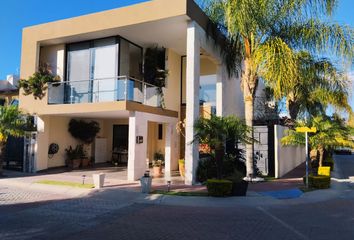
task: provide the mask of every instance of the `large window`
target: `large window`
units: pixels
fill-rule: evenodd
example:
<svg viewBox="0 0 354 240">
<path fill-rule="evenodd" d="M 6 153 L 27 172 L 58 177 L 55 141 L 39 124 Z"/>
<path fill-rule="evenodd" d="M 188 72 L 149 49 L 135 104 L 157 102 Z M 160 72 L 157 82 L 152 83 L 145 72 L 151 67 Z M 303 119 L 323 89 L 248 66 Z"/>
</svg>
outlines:
<svg viewBox="0 0 354 240">
<path fill-rule="evenodd" d="M 125 91 L 128 90 L 128 95 L 133 95 L 134 87 L 134 82 L 128 82 L 128 87 L 125 86 L 125 79 L 117 78 L 120 76 L 132 77 L 140 80 L 142 75 L 141 71 L 142 61 L 142 48 L 141 48 L 122 38 L 116 37 L 107 38 L 77 43 L 69 44 L 67 48 L 67 81 L 71 83 L 66 87 L 66 101 L 71 103 L 96 102 L 110 101 L 123 99 Z"/>
<path fill-rule="evenodd" d="M 200 67 L 200 75 L 199 98 L 201 105 L 210 107 L 210 111 L 215 114 L 216 110 L 216 86 L 217 80 L 216 69 L 216 65 L 207 58 L 201 58 Z M 186 99 L 186 57 L 182 57 L 182 65 L 181 90 L 182 88 L 181 97 L 181 104 L 187 104 Z"/>
</svg>

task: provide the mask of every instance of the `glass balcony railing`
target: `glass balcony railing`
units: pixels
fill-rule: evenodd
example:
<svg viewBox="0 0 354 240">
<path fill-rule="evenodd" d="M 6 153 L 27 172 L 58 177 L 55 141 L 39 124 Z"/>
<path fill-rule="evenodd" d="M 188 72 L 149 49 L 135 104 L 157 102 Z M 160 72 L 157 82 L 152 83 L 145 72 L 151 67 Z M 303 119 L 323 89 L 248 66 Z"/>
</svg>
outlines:
<svg viewBox="0 0 354 240">
<path fill-rule="evenodd" d="M 161 100 L 158 94 L 158 88 L 155 86 L 133 78 L 124 76 L 119 76 L 121 77 L 95 79 L 79 81 L 73 81 L 49 83 L 48 86 L 48 104 L 67 104 L 90 103 L 108 102 L 117 101 L 131 101 L 140 103 L 146 105 L 157 107 L 161 106 Z"/>
</svg>

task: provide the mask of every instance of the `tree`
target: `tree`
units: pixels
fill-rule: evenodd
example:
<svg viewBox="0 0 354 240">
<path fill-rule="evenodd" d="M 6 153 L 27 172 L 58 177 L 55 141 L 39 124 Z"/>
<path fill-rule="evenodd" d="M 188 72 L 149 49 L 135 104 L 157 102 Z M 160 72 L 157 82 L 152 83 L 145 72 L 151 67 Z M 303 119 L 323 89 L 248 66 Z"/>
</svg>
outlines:
<svg viewBox="0 0 354 240">
<path fill-rule="evenodd" d="M 349 94 L 349 83 L 345 74 L 337 69 L 329 59 L 323 58 L 317 59 L 309 53 L 301 50 L 300 52 L 296 53 L 297 63 L 297 73 L 290 84 L 285 84 L 276 85 L 269 82 L 270 86 L 273 90 L 274 96 L 279 100 L 286 96 L 286 106 L 289 114 L 292 120 L 296 120 L 299 114 L 299 113 L 308 114 L 311 116 L 315 116 L 320 114 L 324 114 L 328 105 L 334 106 L 340 110 L 344 110 L 350 113 L 351 112 L 351 108 L 348 102 Z"/>
<path fill-rule="evenodd" d="M 228 66 L 229 74 L 236 72 L 241 64 L 232 60 L 243 60 L 241 83 L 245 104 L 245 119 L 248 126 L 253 127 L 254 109 L 254 99 L 259 79 L 263 79 L 266 83 L 270 82 L 274 85 L 289 88 L 292 81 L 299 74 L 296 70 L 297 65 L 296 50 L 306 49 L 315 54 L 326 52 L 336 55 L 346 56 L 351 62 L 353 55 L 353 30 L 349 27 L 322 21 L 332 14 L 336 6 L 337 0 L 284 0 L 280 1 L 276 0 L 207 0 L 205 5 L 207 13 L 220 32 L 225 33 L 231 46 L 223 49 L 228 50 L 223 52 L 224 59 Z M 253 144 L 246 144 L 246 157 L 247 175 L 252 177 L 254 173 L 253 162 Z"/>
<path fill-rule="evenodd" d="M 207 144 L 214 153 L 217 167 L 217 175 L 218 179 L 222 179 L 222 170 L 223 160 L 225 152 L 225 144 L 231 139 L 235 141 L 235 145 L 238 142 L 245 143 L 249 143 L 253 141 L 249 136 L 250 129 L 247 126 L 243 121 L 234 116 L 221 117 L 213 115 L 211 115 L 210 118 L 202 118 L 198 119 L 195 123 L 194 128 L 196 132 L 194 139 L 198 141 L 202 144 Z"/>
<path fill-rule="evenodd" d="M 5 147 L 9 136 L 18 137 L 20 137 L 24 135 L 25 120 L 24 119 L 17 107 L 18 106 L 10 106 L 4 107 L 0 106 L 0 175 L 2 174 L 3 160 L 3 150 Z"/>
<path fill-rule="evenodd" d="M 325 153 L 335 147 L 354 147 L 354 143 L 349 137 L 350 133 L 349 128 L 346 127 L 344 121 L 336 116 L 331 117 L 325 116 L 316 116 L 308 123 L 302 121 L 298 121 L 297 126 L 302 127 L 308 126 L 315 127 L 318 131 L 315 133 L 309 133 L 309 143 L 311 148 L 318 151 L 319 155 L 319 166 L 322 166 L 325 158 Z M 282 138 L 281 143 L 284 145 L 305 145 L 305 138 L 304 133 L 300 133 L 293 130 L 288 130 L 288 135 Z"/>
</svg>

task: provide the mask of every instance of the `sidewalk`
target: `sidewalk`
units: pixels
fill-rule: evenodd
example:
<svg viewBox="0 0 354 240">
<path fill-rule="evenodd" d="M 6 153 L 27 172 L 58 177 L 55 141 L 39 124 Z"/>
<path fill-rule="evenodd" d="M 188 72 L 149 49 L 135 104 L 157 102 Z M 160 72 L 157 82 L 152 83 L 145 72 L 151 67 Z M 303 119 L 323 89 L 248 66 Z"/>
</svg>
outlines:
<svg viewBox="0 0 354 240">
<path fill-rule="evenodd" d="M 130 203 L 139 203 L 165 205 L 222 207 L 231 206 L 252 206 L 302 204 L 312 202 L 316 202 L 325 201 L 334 198 L 354 197 L 354 189 L 343 188 L 343 183 L 334 181 L 331 189 L 308 192 L 295 199 L 280 200 L 267 196 L 263 196 L 258 192 L 268 191 L 272 191 L 296 188 L 303 185 L 301 177 L 304 171 L 303 164 L 281 179 L 260 183 L 250 183 L 248 192 L 246 197 L 232 197 L 224 198 L 181 196 L 173 196 L 157 194 L 151 194 L 149 195 L 140 193 L 140 182 L 130 182 L 125 180 L 115 179 L 112 174 L 107 174 L 104 188 L 99 190 L 93 189 L 85 189 L 62 186 L 45 185 L 36 183 L 37 181 L 42 180 L 71 181 L 80 183 L 82 180 L 81 172 L 62 173 L 39 175 L 15 173 L 16 172 L 5 172 L 5 174 L 9 174 L 9 178 L 4 178 L 0 179 L 0 186 L 5 186 L 19 188 L 29 191 L 38 191 L 56 194 L 70 198 L 83 198 L 88 197 L 118 199 L 126 195 L 132 196 L 129 199 Z M 206 192 L 206 186 L 186 186 L 180 179 L 175 178 L 169 190 L 189 192 Z M 167 190 L 167 185 L 163 179 L 153 179 L 153 190 Z M 85 183 L 92 183 L 92 177 L 87 174 L 85 178 Z"/>
</svg>

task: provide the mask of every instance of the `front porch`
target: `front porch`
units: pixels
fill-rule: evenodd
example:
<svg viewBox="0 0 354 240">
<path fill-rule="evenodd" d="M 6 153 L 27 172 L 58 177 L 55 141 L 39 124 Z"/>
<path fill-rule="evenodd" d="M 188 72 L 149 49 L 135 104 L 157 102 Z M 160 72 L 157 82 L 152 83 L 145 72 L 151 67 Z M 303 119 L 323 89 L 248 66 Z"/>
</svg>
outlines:
<svg viewBox="0 0 354 240">
<path fill-rule="evenodd" d="M 117 168 L 101 169 L 108 173 L 113 172 L 119 175 L 111 177 L 123 180 L 134 181 L 140 179 L 152 164 L 154 158 L 154 154 L 158 152 L 164 154 L 164 162 L 163 175 L 166 180 L 171 180 L 174 171 L 178 169 L 178 162 L 179 146 L 176 127 L 178 119 L 176 114 L 169 115 L 167 110 L 164 115 L 155 113 L 136 111 L 119 110 L 110 112 L 90 113 L 62 114 L 43 116 L 38 117 L 38 125 L 39 129 L 37 138 L 36 151 L 36 172 L 54 168 L 59 168 L 64 167 L 67 163 L 68 156 L 66 150 L 71 147 L 74 148 L 83 143 L 72 136 L 68 129 L 69 124 L 72 119 L 88 122 L 92 121 L 96 122 L 100 129 L 93 142 L 89 144 L 84 145 L 85 158 L 90 159 L 93 166 L 101 166 L 107 163 L 112 165 L 117 164 Z M 59 148 L 59 152 L 52 154 L 48 154 L 48 147 L 53 144 L 57 144 Z M 81 172 L 76 168 L 74 172 Z M 102 170 L 98 167 L 97 171 Z"/>
</svg>

